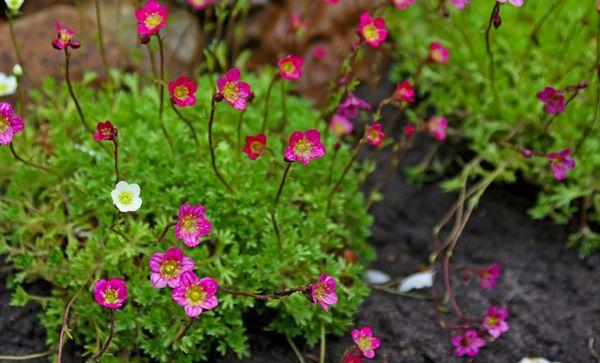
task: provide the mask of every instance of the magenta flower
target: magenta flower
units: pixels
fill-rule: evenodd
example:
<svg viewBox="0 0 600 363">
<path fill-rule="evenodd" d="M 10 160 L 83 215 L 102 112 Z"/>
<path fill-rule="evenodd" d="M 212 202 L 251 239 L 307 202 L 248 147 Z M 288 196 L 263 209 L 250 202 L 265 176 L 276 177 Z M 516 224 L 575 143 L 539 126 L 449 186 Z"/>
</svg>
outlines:
<svg viewBox="0 0 600 363">
<path fill-rule="evenodd" d="M 180 282 L 179 278 L 182 273 L 194 270 L 194 263 L 193 259 L 184 256 L 183 251 L 176 247 L 171 247 L 164 253 L 154 253 L 149 260 L 149 267 L 151 271 L 150 280 L 153 286 L 157 288 L 163 288 L 167 286 L 174 288 L 179 286 Z"/>
<path fill-rule="evenodd" d="M 80 43 L 71 39 L 75 36 L 75 32 L 68 28 L 63 28 L 60 23 L 55 23 L 55 27 L 58 33 L 57 38 L 52 41 L 52 45 L 55 49 L 59 50 L 63 50 L 69 47 L 76 49 L 80 47 Z"/>
<path fill-rule="evenodd" d="M 434 116 L 429 119 L 425 126 L 428 132 L 436 139 L 443 142 L 446 138 L 446 132 L 448 123 L 447 119 L 439 116 Z"/>
<path fill-rule="evenodd" d="M 358 31 L 364 38 L 367 44 L 373 47 L 377 47 L 381 45 L 385 40 L 387 38 L 388 32 L 385 26 L 385 20 L 382 18 L 377 18 L 373 19 L 368 13 L 365 12 L 360 15 L 360 21 Z"/>
<path fill-rule="evenodd" d="M 278 65 L 279 71 L 282 78 L 286 80 L 295 80 L 301 77 L 302 73 L 303 59 L 300 57 L 289 55 L 279 60 Z"/>
<path fill-rule="evenodd" d="M 325 57 L 326 57 L 327 53 L 326 49 L 323 47 L 319 46 L 314 49 L 313 53 L 312 53 L 314 58 L 321 59 Z"/>
<path fill-rule="evenodd" d="M 93 290 L 94 292 L 94 297 L 96 301 L 100 306 L 113 310 L 121 308 L 124 304 L 127 297 L 128 293 L 125 283 L 122 279 L 116 278 L 112 278 L 108 280 L 101 279 L 95 282 Z"/>
<path fill-rule="evenodd" d="M 143 7 L 135 11 L 135 13 L 138 23 L 137 31 L 140 36 L 149 36 L 155 34 L 167 24 L 168 9 L 162 6 L 155 0 L 149 0 Z"/>
<path fill-rule="evenodd" d="M 338 299 L 336 292 L 336 283 L 334 278 L 324 273 L 319 278 L 315 284 L 313 284 L 311 292 L 313 303 L 318 303 L 326 312 L 330 311 L 328 305 L 334 305 L 337 303 Z"/>
<path fill-rule="evenodd" d="M 244 82 L 240 82 L 240 71 L 236 68 L 232 68 L 222 77 L 218 79 L 217 84 L 219 92 L 230 105 L 239 110 L 245 110 L 247 106 L 247 99 L 251 94 L 251 89 L 249 84 Z"/>
<path fill-rule="evenodd" d="M 456 8 L 460 9 L 464 9 L 465 5 L 471 2 L 469 1 L 471 0 L 450 0 L 450 1 Z"/>
<path fill-rule="evenodd" d="M 96 141 L 104 141 L 115 140 L 118 134 L 118 130 L 114 127 L 110 121 L 100 122 L 97 125 L 97 131 L 93 138 Z"/>
<path fill-rule="evenodd" d="M 211 223 L 206 218 L 206 211 L 204 205 L 192 205 L 185 203 L 179 208 L 178 219 L 174 233 L 175 237 L 183 241 L 184 244 L 189 247 L 196 247 L 200 242 L 200 238 L 210 233 L 211 231 Z"/>
<path fill-rule="evenodd" d="M 191 7 L 197 10 L 202 10 L 205 8 L 209 5 L 215 3 L 215 0 L 187 0 Z"/>
<path fill-rule="evenodd" d="M 361 109 L 370 110 L 372 106 L 365 101 L 357 97 L 350 93 L 350 96 L 343 101 L 338 108 L 337 113 L 342 116 L 349 120 L 355 119 L 358 115 Z"/>
<path fill-rule="evenodd" d="M 449 54 L 449 50 L 448 50 L 441 46 L 441 44 L 437 42 L 432 42 L 430 45 L 429 60 L 436 63 L 447 64 L 448 62 Z"/>
<path fill-rule="evenodd" d="M 197 91 L 198 87 L 197 83 L 193 81 L 193 80 L 186 76 L 181 76 L 174 81 L 169 84 L 168 88 L 171 99 L 173 103 L 180 107 L 192 106 L 196 104 L 196 100 L 195 93 Z"/>
<path fill-rule="evenodd" d="M 293 32 L 298 33 L 303 31 L 307 28 L 308 24 L 306 20 L 303 19 L 301 14 L 296 13 L 292 13 L 289 18 L 290 18 L 290 30 Z"/>
<path fill-rule="evenodd" d="M 370 125 L 366 132 L 365 136 L 368 141 L 374 146 L 376 147 L 380 147 L 382 143 L 385 138 L 385 134 L 382 131 L 382 125 L 379 123 L 375 123 L 371 125 Z"/>
<path fill-rule="evenodd" d="M 353 123 L 341 115 L 335 114 L 332 118 L 329 124 L 329 128 L 336 136 L 341 137 L 350 134 L 354 128 Z"/>
<path fill-rule="evenodd" d="M 559 91 L 551 87 L 545 87 L 543 91 L 537 94 L 538 99 L 545 103 L 545 110 L 548 114 L 553 115 L 565 111 L 565 98 L 563 94 Z"/>
<path fill-rule="evenodd" d="M 366 326 L 359 330 L 357 329 L 352 330 L 351 335 L 358 348 L 363 354 L 367 358 L 372 359 L 375 355 L 375 349 L 379 348 L 380 344 L 380 339 L 374 337 L 372 331 L 372 327 Z"/>
<path fill-rule="evenodd" d="M 24 129 L 24 124 L 23 120 L 19 117 L 15 115 L 12 107 L 10 103 L 4 102 L 0 102 L 0 145 L 7 145 L 11 143 L 13 139 L 14 135 L 20 132 Z"/>
<path fill-rule="evenodd" d="M 567 148 L 559 152 L 553 152 L 548 155 L 548 160 L 550 161 L 551 167 L 552 172 L 556 180 L 560 180 L 561 181 L 565 179 L 567 172 L 575 167 L 575 163 L 574 159 L 570 155 L 572 150 Z"/>
<path fill-rule="evenodd" d="M 514 6 L 519 7 L 521 7 L 523 5 L 524 1 L 522 0 L 496 0 L 500 3 L 506 3 L 507 1 Z"/>
<path fill-rule="evenodd" d="M 499 308 L 493 305 L 489 307 L 487 314 L 482 323 L 483 326 L 493 338 L 498 339 L 502 333 L 506 333 L 509 329 L 509 327 L 505 320 L 508 318 L 508 310 L 503 308 Z"/>
<path fill-rule="evenodd" d="M 475 357 L 479 352 L 480 348 L 485 345 L 485 340 L 481 338 L 475 330 L 469 330 L 463 335 L 456 336 L 452 338 L 452 343 L 455 347 L 455 355 L 459 357 L 464 356 L 471 357 Z"/>
<path fill-rule="evenodd" d="M 415 134 L 416 130 L 416 128 L 412 124 L 408 124 L 403 127 L 404 135 L 406 135 L 406 137 L 411 137 Z"/>
<path fill-rule="evenodd" d="M 409 103 L 413 103 L 414 101 L 415 90 L 412 87 L 410 81 L 403 81 L 405 82 L 398 83 L 395 91 L 392 96 L 392 100 L 398 103 L 405 102 Z"/>
<path fill-rule="evenodd" d="M 351 352 L 348 352 L 344 357 L 343 363 L 363 363 L 363 359 L 362 355 Z"/>
<path fill-rule="evenodd" d="M 289 144 L 285 151 L 285 160 L 289 162 L 298 161 L 306 165 L 313 159 L 317 159 L 323 157 L 327 151 L 320 140 L 320 134 L 318 130 L 314 129 L 310 129 L 305 132 L 299 131 L 293 132 L 289 139 Z"/>
<path fill-rule="evenodd" d="M 479 275 L 481 280 L 480 287 L 483 290 L 491 289 L 496 286 L 498 277 L 501 275 L 501 270 L 498 264 L 494 263 L 488 267 L 479 271 Z"/>
<path fill-rule="evenodd" d="M 189 271 L 181 274 L 179 287 L 173 288 L 172 297 L 177 304 L 185 307 L 185 312 L 189 317 L 194 318 L 198 316 L 205 310 L 210 310 L 214 308 L 218 305 L 218 300 L 215 295 L 218 289 L 218 285 L 214 279 L 206 277 L 200 280 L 194 272 Z"/>
<path fill-rule="evenodd" d="M 266 146 L 267 142 L 266 136 L 262 132 L 261 134 L 253 136 L 252 135 L 246 136 L 246 144 L 243 150 L 243 152 L 247 154 L 249 159 L 254 160 L 261 156 Z"/>
<path fill-rule="evenodd" d="M 414 0 L 393 0 L 393 2 L 394 6 L 403 10 L 407 9 L 407 7 L 414 4 Z"/>
</svg>

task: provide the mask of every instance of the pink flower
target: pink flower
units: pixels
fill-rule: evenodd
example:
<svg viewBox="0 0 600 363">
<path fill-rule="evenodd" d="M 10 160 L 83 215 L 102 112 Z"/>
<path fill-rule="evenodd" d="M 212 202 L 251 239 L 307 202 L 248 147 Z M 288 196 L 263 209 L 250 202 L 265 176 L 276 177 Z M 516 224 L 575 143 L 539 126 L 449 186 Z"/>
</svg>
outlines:
<svg viewBox="0 0 600 363">
<path fill-rule="evenodd" d="M 382 143 L 385 138 L 385 134 L 382 131 L 382 125 L 379 123 L 375 123 L 371 125 L 370 125 L 366 132 L 365 136 L 368 141 L 374 146 L 376 147 L 380 147 Z"/>
<path fill-rule="evenodd" d="M 350 120 L 354 119 L 358 116 L 360 109 L 369 110 L 371 109 L 371 105 L 365 101 L 352 94 L 342 102 L 338 108 L 337 113 L 342 116 Z"/>
<path fill-rule="evenodd" d="M 353 123 L 341 115 L 335 114 L 332 118 L 329 124 L 329 128 L 336 136 L 341 137 L 350 134 L 354 128 Z"/>
<path fill-rule="evenodd" d="M 496 286 L 498 277 L 501 275 L 501 270 L 498 264 L 494 263 L 488 267 L 479 271 L 479 275 L 481 280 L 480 287 L 483 290 L 494 288 Z"/>
<path fill-rule="evenodd" d="M 412 87 L 410 81 L 405 81 L 397 84 L 397 88 L 392 96 L 392 100 L 399 103 L 402 102 L 413 103 L 414 101 L 415 90 Z"/>
<path fill-rule="evenodd" d="M 403 129 L 404 131 L 404 135 L 406 135 L 406 137 L 411 137 L 415 134 L 416 130 L 416 128 L 411 124 L 406 124 Z"/>
<path fill-rule="evenodd" d="M 193 8 L 197 10 L 201 10 L 207 7 L 207 5 L 209 5 L 215 3 L 215 0 L 188 0 L 188 2 L 192 7 Z"/>
<path fill-rule="evenodd" d="M 407 7 L 414 4 L 414 0 L 393 0 L 393 2 L 394 6 L 403 10 L 407 9 Z"/>
<path fill-rule="evenodd" d="M 450 1 L 456 8 L 460 9 L 464 9 L 465 5 L 471 2 L 469 1 L 471 0 L 450 0 Z"/>
<path fill-rule="evenodd" d="M 100 279 L 94 285 L 94 298 L 99 305 L 112 310 L 121 308 L 124 304 L 127 297 L 128 293 L 125 283 L 122 279 L 117 278 L 113 278 L 108 280 Z"/>
<path fill-rule="evenodd" d="M 155 0 L 149 0 L 143 7 L 135 11 L 135 14 L 138 22 L 137 33 L 142 36 L 147 36 L 155 34 L 167 24 L 168 9 L 162 6 Z"/>
<path fill-rule="evenodd" d="M 181 273 L 179 286 L 173 289 L 172 298 L 177 304 L 185 307 L 185 312 L 189 317 L 194 318 L 198 316 L 205 310 L 210 310 L 214 308 L 218 305 L 218 300 L 215 294 L 218 290 L 218 286 L 215 280 L 207 277 L 200 280 L 194 272 L 189 271 Z"/>
<path fill-rule="evenodd" d="M 544 102 L 545 106 L 545 110 L 548 114 L 553 115 L 565 111 L 565 98 L 563 94 L 559 91 L 551 87 L 545 87 L 543 91 L 537 94 L 537 96 L 540 101 Z"/>
<path fill-rule="evenodd" d="M 198 88 L 198 84 L 186 76 L 181 76 L 174 81 L 169 84 L 168 88 L 171 99 L 173 103 L 180 107 L 192 106 L 196 104 L 196 100 L 195 93 Z"/>
<path fill-rule="evenodd" d="M 348 352 L 344 357 L 343 363 L 363 363 L 363 359 L 362 355 L 350 352 Z"/>
<path fill-rule="evenodd" d="M 289 139 L 289 144 L 285 151 L 285 160 L 289 162 L 298 161 L 306 165 L 313 159 L 317 159 L 323 157 L 326 152 L 325 148 L 320 140 L 320 134 L 318 130 L 314 129 L 310 129 L 305 132 L 299 131 L 293 132 Z"/>
<path fill-rule="evenodd" d="M 75 36 L 75 32 L 68 28 L 63 28 L 60 23 L 55 23 L 55 27 L 58 33 L 57 38 L 52 41 L 52 45 L 55 49 L 59 50 L 63 50 L 69 47 L 76 49 L 80 47 L 80 43 L 71 39 Z"/>
<path fill-rule="evenodd" d="M 330 311 L 328 305 L 335 305 L 338 300 L 336 293 L 336 283 L 334 278 L 324 273 L 319 278 L 315 284 L 313 284 L 311 293 L 312 297 L 313 303 L 318 303 L 326 312 Z"/>
<path fill-rule="evenodd" d="M 289 55 L 279 60 L 278 65 L 279 70 L 281 77 L 287 80 L 294 80 L 300 78 L 302 74 L 303 59 L 300 57 Z"/>
<path fill-rule="evenodd" d="M 380 339 L 373 336 L 371 327 L 366 326 L 359 330 L 357 329 L 352 330 L 351 335 L 358 348 L 363 354 L 367 358 L 372 359 L 375 355 L 375 351 L 380 345 Z"/>
<path fill-rule="evenodd" d="M 240 71 L 236 68 L 232 68 L 222 77 L 218 79 L 217 84 L 220 93 L 223 97 L 230 105 L 239 110 L 245 110 L 247 106 L 247 99 L 251 93 L 250 85 L 244 82 L 240 82 Z"/>
<path fill-rule="evenodd" d="M 243 150 L 243 152 L 247 154 L 250 160 L 254 160 L 261 156 L 266 146 L 267 142 L 266 136 L 262 133 L 255 136 L 250 135 L 246 137 L 246 144 Z"/>
<path fill-rule="evenodd" d="M 496 0 L 500 3 L 506 3 L 507 1 L 513 5 L 513 6 L 520 7 L 523 5 L 524 1 L 522 0 Z"/>
<path fill-rule="evenodd" d="M 313 52 L 313 57 L 319 59 L 320 59 L 324 58 L 327 54 L 327 52 L 325 48 L 320 46 L 318 47 L 316 47 Z"/>
<path fill-rule="evenodd" d="M 368 13 L 365 12 L 360 15 L 360 21 L 358 31 L 364 38 L 367 43 L 368 44 L 373 47 L 377 47 L 381 45 L 385 40 L 387 38 L 388 32 L 385 26 L 385 20 L 382 18 L 377 18 L 373 19 Z"/>
<path fill-rule="evenodd" d="M 308 24 L 307 21 L 302 18 L 301 14 L 296 13 L 292 13 L 290 16 L 290 27 L 292 32 L 298 32 L 298 33 L 303 31 L 307 28 Z"/>
<path fill-rule="evenodd" d="M 493 338 L 497 339 L 503 333 L 507 332 L 509 329 L 509 327 L 505 320 L 508 318 L 508 310 L 503 308 L 499 308 L 493 305 L 489 307 L 487 314 L 482 323 L 483 326 Z"/>
<path fill-rule="evenodd" d="M 463 335 L 456 336 L 452 338 L 452 343 L 455 347 L 455 355 L 459 357 L 463 356 L 474 357 L 479 353 L 479 349 L 485 345 L 485 340 L 482 339 L 475 330 L 469 330 Z"/>
<path fill-rule="evenodd" d="M 428 132 L 436 139 L 443 142 L 446 138 L 446 132 L 448 123 L 447 119 L 439 116 L 434 116 L 429 119 L 425 126 Z"/>
<path fill-rule="evenodd" d="M 179 208 L 178 219 L 174 233 L 175 237 L 183 241 L 184 244 L 189 247 L 196 247 L 200 242 L 200 238 L 210 233 L 211 231 L 211 223 L 206 218 L 206 211 L 204 205 L 192 205 L 185 203 Z"/>
<path fill-rule="evenodd" d="M 559 152 L 553 152 L 548 155 L 548 158 L 551 164 L 551 169 L 554 176 L 556 180 L 565 180 L 567 172 L 575 167 L 575 162 L 571 156 L 570 158 L 571 150 L 567 148 Z"/>
<path fill-rule="evenodd" d="M 11 143 L 15 134 L 21 132 L 24 128 L 24 124 L 21 118 L 15 115 L 12 107 L 10 103 L 4 102 L 0 102 L 0 145 L 7 145 Z"/>
<path fill-rule="evenodd" d="M 157 288 L 165 288 L 167 285 L 172 288 L 178 287 L 180 283 L 179 278 L 182 273 L 194 270 L 194 262 L 190 257 L 185 257 L 182 250 L 176 247 L 171 247 L 164 253 L 154 253 L 149 260 L 149 267 L 151 271 L 150 280 L 153 286 Z"/>
<path fill-rule="evenodd" d="M 323 2 L 331 4 L 337 4 L 339 0 L 323 0 Z"/>
<path fill-rule="evenodd" d="M 118 134 L 118 130 L 114 127 L 110 121 L 100 122 L 97 125 L 97 132 L 94 136 L 94 141 L 102 141 L 115 140 Z"/>
<path fill-rule="evenodd" d="M 448 62 L 449 55 L 449 51 L 441 46 L 441 44 L 437 42 L 432 42 L 430 45 L 429 60 L 436 63 L 447 64 Z"/>
</svg>

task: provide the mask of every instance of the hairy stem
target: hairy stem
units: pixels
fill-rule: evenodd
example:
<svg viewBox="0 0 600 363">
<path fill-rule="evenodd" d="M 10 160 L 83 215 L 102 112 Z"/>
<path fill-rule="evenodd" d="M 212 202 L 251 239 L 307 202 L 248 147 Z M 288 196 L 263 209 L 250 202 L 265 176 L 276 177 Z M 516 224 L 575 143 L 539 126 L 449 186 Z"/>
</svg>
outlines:
<svg viewBox="0 0 600 363">
<path fill-rule="evenodd" d="M 100 0 L 95 0 L 95 8 L 96 18 L 98 30 L 98 46 L 101 58 L 104 73 L 107 80 L 109 79 L 109 73 L 108 64 L 106 56 L 103 38 L 103 29 L 101 15 L 100 4 Z"/>
<path fill-rule="evenodd" d="M 164 124 L 163 116 L 164 112 L 164 81 L 165 83 L 164 74 L 164 46 L 163 41 L 159 33 L 157 33 L 156 36 L 158 40 L 159 48 L 159 111 L 159 125 L 164 136 L 169 146 L 171 151 L 173 151 L 173 143 L 169 134 Z"/>
<path fill-rule="evenodd" d="M 77 112 L 80 120 L 84 127 L 88 132 L 93 134 L 93 131 L 87 123 L 84 115 L 78 100 L 75 94 L 71 83 L 70 76 L 70 66 L 69 68 L 71 52 L 67 49 L 69 48 L 65 48 L 65 79 L 68 89 L 70 95 L 76 107 Z"/>
<path fill-rule="evenodd" d="M 241 130 L 244 117 L 245 113 L 245 110 L 242 110 L 239 115 L 238 117 L 237 128 L 237 148 L 236 152 L 239 154 L 242 149 L 241 142 Z"/>
<path fill-rule="evenodd" d="M 112 340 L 114 335 L 115 319 L 115 310 L 111 309 L 110 312 L 110 328 L 108 337 L 104 343 L 100 351 L 95 355 L 91 358 L 91 359 L 95 361 L 99 361 L 102 356 L 108 349 Z"/>
<path fill-rule="evenodd" d="M 211 100 L 211 109 L 209 118 L 208 133 L 208 139 L 211 158 L 211 164 L 213 171 L 217 177 L 227 189 L 232 194 L 233 190 L 224 178 L 220 173 L 217 167 L 215 153 L 215 145 L 213 141 L 213 134 L 212 130 L 216 111 L 217 105 L 216 97 L 216 93 L 213 93 Z"/>
<path fill-rule="evenodd" d="M 118 163 L 118 150 L 119 146 L 117 138 L 115 138 L 117 137 L 113 138 L 114 152 L 114 159 L 115 179 L 115 184 L 116 184 L 120 181 L 120 177 Z"/>
<path fill-rule="evenodd" d="M 312 289 L 313 284 L 309 284 L 300 286 L 276 291 L 272 293 L 268 294 L 262 294 L 243 291 L 236 290 L 224 287 L 220 287 L 220 291 L 236 296 L 241 296 L 253 298 L 259 300 L 269 300 L 283 297 L 291 295 L 297 292 L 304 292 L 308 291 Z"/>
<path fill-rule="evenodd" d="M 189 128 L 193 138 L 197 148 L 198 146 L 199 148 L 199 141 L 195 127 L 193 125 L 192 121 L 185 117 L 179 110 L 176 105 L 171 102 L 170 103 L 173 110 L 180 119 L 181 121 L 185 123 L 188 128 Z"/>
<path fill-rule="evenodd" d="M 331 207 L 334 196 L 336 192 L 339 188 L 346 176 L 357 159 L 360 153 L 366 142 L 366 139 L 363 137 L 359 142 L 358 146 L 356 148 L 354 153 L 334 186 L 331 190 L 329 194 L 327 203 L 326 214 L 328 215 Z"/>
<path fill-rule="evenodd" d="M 271 212 L 271 219 L 275 233 L 276 233 L 278 243 L 281 244 L 281 238 L 280 233 L 277 222 L 276 215 L 276 209 L 281 195 L 290 169 L 292 164 L 291 162 L 286 162 L 286 166 L 277 192 Z"/>
<path fill-rule="evenodd" d="M 261 129 L 262 133 L 265 133 L 267 128 L 269 112 L 269 104 L 271 92 L 274 84 L 277 78 L 277 72 L 271 79 L 267 89 L 267 93 L 266 93 L 264 106 L 263 115 L 263 119 Z"/>
<path fill-rule="evenodd" d="M 64 177 L 58 172 L 50 168 L 43 165 L 34 163 L 30 161 L 28 161 L 18 155 L 15 150 L 12 141 L 9 145 L 10 150 L 12 154 L 15 159 L 30 167 L 39 169 L 52 174 L 60 178 Z"/>
</svg>

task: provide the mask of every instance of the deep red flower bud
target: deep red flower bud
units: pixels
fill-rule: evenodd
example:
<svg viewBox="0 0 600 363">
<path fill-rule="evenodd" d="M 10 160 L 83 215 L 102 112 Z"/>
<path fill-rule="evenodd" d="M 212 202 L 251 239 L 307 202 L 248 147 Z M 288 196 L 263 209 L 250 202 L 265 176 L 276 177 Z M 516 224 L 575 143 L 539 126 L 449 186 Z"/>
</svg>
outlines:
<svg viewBox="0 0 600 363">
<path fill-rule="evenodd" d="M 254 92 L 251 91 L 248 96 L 247 100 L 248 102 L 252 102 L 254 100 L 255 96 Z"/>
<path fill-rule="evenodd" d="M 521 153 L 523 157 L 527 158 L 531 158 L 533 156 L 533 152 L 532 151 L 528 149 L 523 149 Z"/>
<path fill-rule="evenodd" d="M 140 44 L 142 44 L 144 45 L 149 43 L 151 39 L 152 38 L 148 35 L 142 35 L 144 36 L 140 36 L 139 40 Z"/>
<path fill-rule="evenodd" d="M 341 148 L 341 144 L 340 142 L 336 142 L 336 144 L 334 146 L 334 151 L 336 151 L 336 152 Z"/>
<path fill-rule="evenodd" d="M 78 41 L 70 41 L 68 45 L 74 49 L 78 49 L 81 45 L 82 44 Z"/>
<path fill-rule="evenodd" d="M 224 97 L 222 93 L 218 92 L 219 93 L 215 93 L 214 98 L 214 99 L 216 102 L 220 102 L 224 100 Z"/>
<path fill-rule="evenodd" d="M 495 29 L 497 29 L 501 26 L 502 22 L 502 20 L 500 14 L 498 13 L 499 14 L 495 14 L 493 18 L 493 25 Z"/>
</svg>

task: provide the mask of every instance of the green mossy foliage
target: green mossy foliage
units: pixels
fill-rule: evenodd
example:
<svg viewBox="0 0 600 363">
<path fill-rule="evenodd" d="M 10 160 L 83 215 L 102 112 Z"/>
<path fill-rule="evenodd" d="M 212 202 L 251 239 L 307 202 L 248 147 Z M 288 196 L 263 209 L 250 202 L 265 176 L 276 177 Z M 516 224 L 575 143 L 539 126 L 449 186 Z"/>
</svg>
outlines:
<svg viewBox="0 0 600 363">
<path fill-rule="evenodd" d="M 201 143 L 197 149 L 187 127 L 166 104 L 164 117 L 167 129 L 175 145 L 171 152 L 158 125 L 158 93 L 155 86 L 142 86 L 138 76 L 126 74 L 115 77 L 117 93 L 111 94 L 79 85 L 76 90 L 89 124 L 110 119 L 119 131 L 121 180 L 141 185 L 142 208 L 136 213 L 118 214 L 109 194 L 114 187 L 113 157 L 84 131 L 62 83 L 47 80 L 44 88 L 55 97 L 52 104 L 37 95 L 25 118 L 26 130 L 15 137 L 15 147 L 23 156 L 48 165 L 64 174 L 62 180 L 14 161 L 7 148 L 0 149 L 0 250 L 16 268 L 8 284 L 17 290 L 12 303 L 20 306 L 32 299 L 45 302 L 40 319 L 47 330 L 48 347 L 56 347 L 66 303 L 83 284 L 85 288 L 70 313 L 69 335 L 91 355 L 98 350 L 108 332 L 109 312 L 93 302 L 92 284 L 97 278 L 124 277 L 129 290 L 128 304 L 116 313 L 116 335 L 103 361 L 159 361 L 198 362 L 214 354 L 231 350 L 240 357 L 248 356 L 248 339 L 243 319 L 246 314 L 258 314 L 268 324 L 259 328 L 305 338 L 312 345 L 318 340 L 322 323 L 331 334 L 345 335 L 368 290 L 359 277 L 373 253 L 366 243 L 372 219 L 366 212 L 356 176 L 349 175 L 337 195 L 329 217 L 324 212 L 330 187 L 327 182 L 331 158 L 325 157 L 307 165 L 293 164 L 277 212 L 283 242 L 279 246 L 270 221 L 269 212 L 285 166 L 282 155 L 291 131 L 311 129 L 319 115 L 306 99 L 287 96 L 288 123 L 283 126 L 280 92 L 272 93 L 267 153 L 251 162 L 236 144 L 238 112 L 224 102 L 219 103 L 214 128 L 218 168 L 236 191 L 231 195 L 211 171 L 207 135 L 210 95 L 217 76 L 199 79 L 198 104 L 181 112 L 194 122 Z M 337 279 L 339 302 L 328 314 L 300 293 L 267 303 L 218 292 L 219 307 L 202 314 L 195 325 L 176 347 L 170 344 L 186 319 L 183 309 L 172 301 L 170 288 L 155 289 L 149 281 L 148 258 L 155 252 L 162 252 L 175 245 L 196 261 L 196 274 L 215 278 L 219 284 L 240 290 L 265 293 L 314 282 L 324 271 Z M 187 248 L 169 232 L 162 243 L 155 242 L 167 223 L 176 220 L 179 206 L 185 202 L 205 205 L 214 231 L 195 248 Z M 246 112 L 241 135 L 258 134 L 269 76 L 244 76 L 257 96 Z M 52 296 L 46 299 L 28 295 L 21 284 L 41 279 L 52 284 Z M 335 180 L 350 157 L 350 147 L 341 148 L 333 171 Z M 361 257 L 359 263 L 347 264 L 340 253 L 349 247 Z M 332 149 L 335 139 L 324 140 L 327 147 Z M 108 229 L 117 214 L 115 229 Z"/>
</svg>

